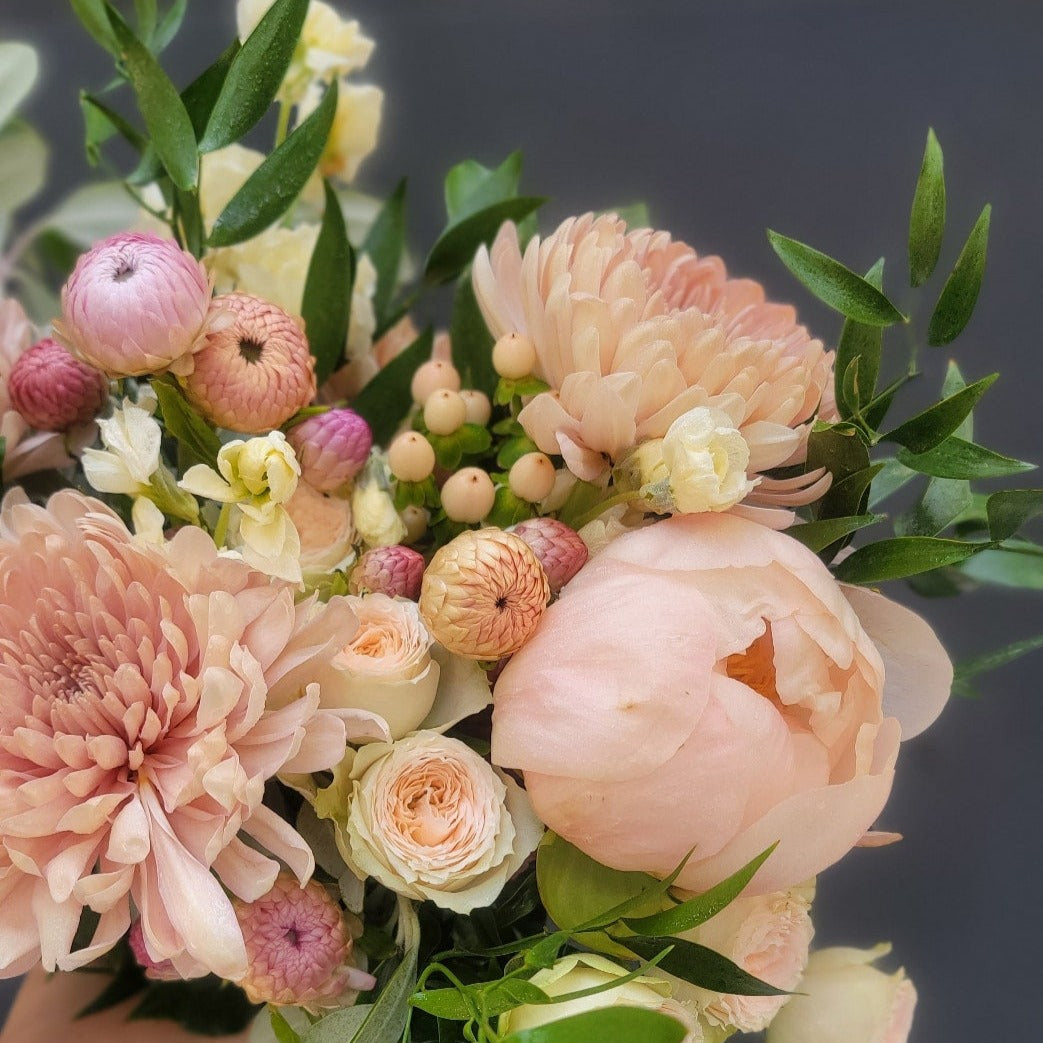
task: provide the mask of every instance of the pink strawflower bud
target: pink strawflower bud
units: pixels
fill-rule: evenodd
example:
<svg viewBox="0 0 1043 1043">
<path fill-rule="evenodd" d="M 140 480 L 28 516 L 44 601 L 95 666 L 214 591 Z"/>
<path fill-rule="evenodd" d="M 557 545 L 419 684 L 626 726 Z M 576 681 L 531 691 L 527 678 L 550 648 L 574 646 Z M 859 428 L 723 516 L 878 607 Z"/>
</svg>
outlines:
<svg viewBox="0 0 1043 1043">
<path fill-rule="evenodd" d="M 73 357 L 65 348 L 49 337 L 38 343 L 18 357 L 8 379 L 8 391 L 12 406 L 30 426 L 41 431 L 62 432 L 92 419 L 101 409 L 108 395 L 108 382 L 103 373 Z"/>
<path fill-rule="evenodd" d="M 174 242 L 151 234 L 123 233 L 103 240 L 80 257 L 61 294 L 62 318 L 54 323 L 55 335 L 80 359 L 114 378 L 155 373 L 169 369 L 180 372 L 191 353 L 198 348 L 211 300 L 211 286 L 204 266 Z"/>
<path fill-rule="evenodd" d="M 526 542 L 533 550 L 547 574 L 552 594 L 556 595 L 581 569 L 588 557 L 588 549 L 578 533 L 560 521 L 546 516 L 524 520 L 509 530 Z"/>
<path fill-rule="evenodd" d="M 248 967 L 245 977 L 238 982 L 252 1002 L 302 1006 L 314 1009 L 338 1006 L 348 991 L 367 991 L 375 986 L 375 979 L 348 963 L 352 953 L 353 943 L 339 906 L 323 886 L 312 880 L 302 888 L 291 874 L 282 873 L 265 895 L 253 902 L 236 901 L 234 905 L 245 943 Z"/>
<path fill-rule="evenodd" d="M 373 548 L 365 552 L 358 561 L 349 578 L 349 591 L 353 594 L 380 593 L 393 597 L 403 597 L 415 601 L 419 598 L 424 568 L 424 557 L 413 549 L 400 545 Z"/>
<path fill-rule="evenodd" d="M 161 981 L 181 980 L 182 976 L 177 971 L 170 960 L 156 961 L 149 955 L 144 938 L 141 919 L 134 921 L 127 936 L 127 940 L 136 961 L 143 968 L 146 977 L 152 980 Z"/>
<path fill-rule="evenodd" d="M 214 298 L 213 312 L 230 318 L 227 324 L 219 323 L 206 336 L 204 345 L 192 359 L 192 370 L 181 378 L 189 402 L 218 426 L 245 433 L 261 435 L 279 427 L 313 399 L 316 391 L 315 365 L 304 331 L 298 321 L 270 302 L 244 293 L 233 293 Z"/>
<path fill-rule="evenodd" d="M 344 408 L 336 408 L 309 418 L 291 429 L 287 436 L 301 466 L 303 479 L 318 491 L 331 492 L 344 486 L 361 471 L 367 460 L 373 441 L 370 427 L 364 418 L 352 410 Z"/>
</svg>

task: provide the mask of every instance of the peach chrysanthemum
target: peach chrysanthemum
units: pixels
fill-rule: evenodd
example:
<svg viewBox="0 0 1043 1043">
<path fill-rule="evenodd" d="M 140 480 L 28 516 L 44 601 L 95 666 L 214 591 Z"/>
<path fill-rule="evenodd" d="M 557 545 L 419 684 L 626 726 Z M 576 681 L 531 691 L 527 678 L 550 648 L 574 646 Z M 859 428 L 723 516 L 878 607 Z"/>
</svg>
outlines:
<svg viewBox="0 0 1043 1043">
<path fill-rule="evenodd" d="M 216 425 L 239 432 L 261 435 L 279 427 L 310 402 L 316 391 L 315 362 L 300 322 L 269 301 L 243 293 L 234 293 L 214 298 L 213 310 L 232 316 L 232 321 L 209 332 L 202 348 L 192 358 L 192 370 L 181 379 L 188 400 Z"/>
<path fill-rule="evenodd" d="M 261 802 L 266 781 L 280 771 L 307 772 L 337 763 L 344 754 L 345 724 L 335 713 L 320 711 L 313 670 L 355 627 L 354 616 L 344 599 L 294 604 L 295 588 L 269 579 L 238 560 L 219 556 L 211 539 L 199 528 L 185 527 L 163 547 L 136 540 L 110 509 L 73 491 L 58 492 L 44 509 L 13 490 L 0 511 L 0 817 L 0 976 L 15 975 L 41 959 L 46 970 L 80 967 L 113 946 L 130 926 L 132 905 L 139 912 L 145 950 L 153 963 L 169 960 L 183 977 L 211 971 L 234 981 L 247 971 L 246 949 L 227 891 L 246 901 L 257 899 L 270 888 L 284 862 L 303 883 L 313 871 L 313 856 L 303 838 Z M 71 950 L 85 908 L 101 915 L 92 939 L 82 949 Z"/>
<path fill-rule="evenodd" d="M 476 295 L 494 337 L 517 331 L 532 339 L 538 357 L 534 374 L 549 383 L 551 391 L 535 396 L 518 418 L 542 452 L 562 455 L 570 469 L 582 479 L 595 479 L 637 443 L 664 436 L 672 421 L 697 406 L 710 406 L 727 413 L 750 447 L 749 476 L 805 460 L 807 433 L 832 380 L 832 356 L 797 323 L 792 309 L 765 302 L 762 289 L 753 281 L 728 279 L 718 258 L 699 258 L 691 248 L 664 233 L 643 229 L 628 233 L 624 222 L 614 216 L 587 216 L 567 220 L 549 237 L 532 239 L 522 255 L 515 226 L 505 223 L 489 252 L 483 247 L 475 260 L 473 278 Z M 747 502 L 788 506 L 821 493 L 822 487 L 805 489 L 820 473 L 798 483 L 778 484 L 764 478 Z"/>
<path fill-rule="evenodd" d="M 543 614 L 550 599 L 550 589 L 547 575 L 534 551 L 521 537 L 495 528 L 466 531 L 438 550 L 424 573 L 419 604 L 422 617 L 435 639 L 451 652 L 472 659 L 493 660 L 516 652 L 531 635 Z"/>
</svg>

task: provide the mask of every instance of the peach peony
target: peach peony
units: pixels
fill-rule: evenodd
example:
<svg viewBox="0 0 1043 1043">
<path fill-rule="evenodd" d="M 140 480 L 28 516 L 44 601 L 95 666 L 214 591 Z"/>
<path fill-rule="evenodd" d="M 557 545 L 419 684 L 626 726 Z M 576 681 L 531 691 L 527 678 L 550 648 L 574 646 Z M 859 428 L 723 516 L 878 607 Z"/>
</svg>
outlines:
<svg viewBox="0 0 1043 1043">
<path fill-rule="evenodd" d="M 891 712 L 921 728 L 938 714 L 949 693 L 952 666 L 931 629 L 917 617 L 877 595 L 859 591 L 852 597 L 863 621 L 818 557 L 788 536 L 726 513 L 677 516 L 615 539 L 574 578 L 497 680 L 492 738 L 493 762 L 523 771 L 534 808 L 548 826 L 596 859 L 615 868 L 667 875 L 695 848 L 677 883 L 695 891 L 712 886 L 778 840 L 779 847 L 754 879 L 749 894 L 781 890 L 808 879 L 846 853 L 869 830 L 889 795 L 902 726 Z M 904 624 L 888 633 L 887 669 L 871 636 L 896 614 Z"/>
<path fill-rule="evenodd" d="M 228 893 L 251 902 L 271 887 L 283 862 L 303 883 L 315 865 L 309 847 L 286 822 L 262 804 L 265 782 L 279 772 L 306 772 L 334 765 L 344 754 L 346 716 L 320 710 L 313 673 L 355 624 L 344 600 L 294 602 L 294 589 L 219 553 L 200 528 L 184 528 L 163 548 L 135 540 L 112 510 L 71 490 L 54 495 L 45 510 L 15 491 L 6 496 L 0 516 L 0 686 L 0 907 L 0 976 L 19 973 L 40 960 L 47 970 L 81 967 L 113 946 L 130 926 L 132 908 L 139 911 L 144 948 L 153 964 L 169 959 L 183 977 L 211 971 L 234 981 L 247 971 L 246 949 Z M 81 916 L 87 907 L 101 915 L 92 939 L 77 951 L 71 950 Z"/>
<path fill-rule="evenodd" d="M 520 332 L 531 338 L 537 353 L 536 375 L 550 384 L 551 391 L 535 396 L 518 418 L 542 452 L 561 454 L 574 474 L 593 480 L 637 443 L 664 436 L 673 421 L 696 406 L 710 406 L 728 415 L 749 446 L 749 476 L 805 460 L 807 434 L 832 380 L 832 356 L 796 322 L 792 308 L 766 303 L 760 286 L 747 280 L 729 280 L 718 258 L 699 258 L 686 244 L 673 242 L 667 232 L 628 231 L 616 216 L 587 216 L 567 220 L 549 237 L 531 240 L 522 256 L 514 224 L 505 224 L 489 252 L 482 247 L 474 263 L 474 290 L 493 336 Z M 748 503 L 790 506 L 821 495 L 820 473 L 808 476 L 804 495 L 764 477 Z"/>
</svg>

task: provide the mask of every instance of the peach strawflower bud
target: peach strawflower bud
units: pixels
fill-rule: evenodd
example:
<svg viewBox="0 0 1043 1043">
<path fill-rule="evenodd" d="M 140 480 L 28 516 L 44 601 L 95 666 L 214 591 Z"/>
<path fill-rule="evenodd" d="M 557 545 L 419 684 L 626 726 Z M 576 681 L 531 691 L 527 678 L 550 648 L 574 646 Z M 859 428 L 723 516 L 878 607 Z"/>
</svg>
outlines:
<svg viewBox="0 0 1043 1043">
<path fill-rule="evenodd" d="M 540 452 L 532 452 L 522 456 L 512 465 L 508 477 L 510 490 L 520 499 L 532 503 L 545 499 L 553 491 L 557 475 L 554 465 L 548 456 Z"/>
<path fill-rule="evenodd" d="M 30 426 L 41 431 L 62 432 L 92 419 L 101 409 L 108 395 L 108 381 L 100 371 L 78 360 L 53 339 L 48 338 L 38 343 L 19 356 L 10 373 L 7 388 L 12 406 Z"/>
<path fill-rule="evenodd" d="M 466 412 L 466 422 L 476 424 L 483 427 L 491 420 L 492 409 L 490 401 L 487 395 L 477 390 L 470 389 L 459 392 L 464 401 Z"/>
<path fill-rule="evenodd" d="M 489 474 L 478 467 L 466 467 L 456 472 L 447 479 L 441 490 L 441 502 L 447 516 L 454 521 L 469 524 L 477 523 L 483 520 L 491 511 L 495 501 L 495 488 Z"/>
<path fill-rule="evenodd" d="M 349 964 L 353 943 L 339 906 L 321 885 L 312 880 L 302 888 L 293 876 L 283 872 L 265 895 L 253 902 L 234 901 L 235 913 L 243 934 L 248 964 L 246 976 L 238 982 L 252 1002 L 302 1006 L 313 1009 L 339 1006 L 342 996 L 349 991 L 364 991 L 375 987 L 375 979 Z"/>
<path fill-rule="evenodd" d="M 533 342 L 527 337 L 515 331 L 502 336 L 494 345 L 492 356 L 493 366 L 498 375 L 506 379 L 517 380 L 525 378 L 531 374 L 536 363 L 536 352 Z"/>
<path fill-rule="evenodd" d="M 55 336 L 83 361 L 114 378 L 155 373 L 170 369 L 180 372 L 188 358 L 199 346 L 211 301 L 210 283 L 203 265 L 172 241 L 151 234 L 123 233 L 101 241 L 80 257 L 61 294 L 62 317 L 54 323 Z"/>
<path fill-rule="evenodd" d="M 530 546 L 546 572 L 552 594 L 556 595 L 580 570 L 588 559 L 588 548 L 578 533 L 562 522 L 548 517 L 538 517 L 519 522 L 511 531 Z"/>
<path fill-rule="evenodd" d="M 432 359 L 422 364 L 414 373 L 411 384 L 411 394 L 417 405 L 423 406 L 432 393 L 442 389 L 458 391 L 461 385 L 460 375 L 451 362 L 440 359 Z"/>
<path fill-rule="evenodd" d="M 421 615 L 435 639 L 453 653 L 476 660 L 493 660 L 516 652 L 533 633 L 550 599 L 550 587 L 547 575 L 535 553 L 520 536 L 493 528 L 463 533 L 437 551 L 424 574 L 420 598 Z"/>
<path fill-rule="evenodd" d="M 353 570 L 349 579 L 349 590 L 351 594 L 381 593 L 393 597 L 402 597 L 414 601 L 419 598 L 424 568 L 423 556 L 410 548 L 400 545 L 372 548 L 363 554 Z"/>
<path fill-rule="evenodd" d="M 415 431 L 407 431 L 396 437 L 389 447 L 387 456 L 388 464 L 392 474 L 401 481 L 414 482 L 425 481 L 433 471 L 436 460 L 434 450 L 426 438 Z"/>
<path fill-rule="evenodd" d="M 467 409 L 462 396 L 456 391 L 448 389 L 439 389 L 428 396 L 423 409 L 424 423 L 431 432 L 437 435 L 450 435 L 457 431 L 466 421 Z"/>
<path fill-rule="evenodd" d="M 300 323 L 274 304 L 248 294 L 234 293 L 214 298 L 214 311 L 231 314 L 232 322 L 208 333 L 202 348 L 193 358 L 193 370 L 181 379 L 187 398 L 200 412 L 218 426 L 250 434 L 264 434 L 279 427 L 313 399 L 316 391 L 315 363 Z"/>
<path fill-rule="evenodd" d="M 352 480 L 364 467 L 373 443 L 371 428 L 364 418 L 350 409 L 338 408 L 316 415 L 296 425 L 289 431 L 288 440 L 294 449 L 302 471 L 302 478 L 320 492 L 330 492 L 342 487 Z"/>
<path fill-rule="evenodd" d="M 182 976 L 178 972 L 171 961 L 167 959 L 157 961 L 152 958 L 148 952 L 140 919 L 133 922 L 127 936 L 127 942 L 137 963 L 144 971 L 147 978 L 157 981 L 169 981 L 182 980 Z"/>
</svg>

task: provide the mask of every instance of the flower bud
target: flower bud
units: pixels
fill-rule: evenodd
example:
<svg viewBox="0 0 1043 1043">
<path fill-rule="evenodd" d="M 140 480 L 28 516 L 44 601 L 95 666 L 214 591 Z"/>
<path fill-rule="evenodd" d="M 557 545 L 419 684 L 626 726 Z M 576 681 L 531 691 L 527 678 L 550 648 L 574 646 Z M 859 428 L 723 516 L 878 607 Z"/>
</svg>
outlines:
<svg viewBox="0 0 1043 1043">
<path fill-rule="evenodd" d="M 407 431 L 396 437 L 389 447 L 387 457 L 390 471 L 399 481 L 420 482 L 425 480 L 432 474 L 436 460 L 434 450 L 426 438 L 416 431 Z"/>
<path fill-rule="evenodd" d="M 30 426 L 41 431 L 62 432 L 92 419 L 101 409 L 108 395 L 108 381 L 100 371 L 79 361 L 53 339 L 44 339 L 19 356 L 10 372 L 7 388 L 12 406 Z"/>
<path fill-rule="evenodd" d="M 370 549 L 360 557 L 349 579 L 349 590 L 351 594 L 381 593 L 393 597 L 402 597 L 414 601 L 419 598 L 424 567 L 423 555 L 401 544 Z"/>
<path fill-rule="evenodd" d="M 498 375 L 508 380 L 518 380 L 530 376 L 536 363 L 536 352 L 533 343 L 528 337 L 513 331 L 501 337 L 494 345 L 492 355 L 493 366 Z"/>
<path fill-rule="evenodd" d="M 426 399 L 423 410 L 424 423 L 431 432 L 437 435 L 450 435 L 457 431 L 466 421 L 466 404 L 458 392 L 446 389 L 438 389 Z"/>
<path fill-rule="evenodd" d="M 303 480 L 322 492 L 331 492 L 347 484 L 363 469 L 372 445 L 372 433 L 366 420 L 353 410 L 337 408 L 311 417 L 292 428 L 288 436 L 300 462 Z"/>
<path fill-rule="evenodd" d="M 415 371 L 411 383 L 411 393 L 414 401 L 421 406 L 425 405 L 427 400 L 434 392 L 442 389 L 456 391 L 460 390 L 461 382 L 460 375 L 451 362 L 439 359 L 434 359 L 424 363 Z"/>
<path fill-rule="evenodd" d="M 451 520 L 468 524 L 478 523 L 487 516 L 493 507 L 495 499 L 495 488 L 489 475 L 482 469 L 475 467 L 466 467 L 456 472 L 447 479 L 441 490 L 441 501 L 446 514 Z"/>
<path fill-rule="evenodd" d="M 525 541 L 532 549 L 546 572 L 552 594 L 557 595 L 564 585 L 578 573 L 588 558 L 588 548 L 577 532 L 558 520 L 547 517 L 537 517 L 520 522 L 511 531 Z"/>
<path fill-rule="evenodd" d="M 511 467 L 508 478 L 510 490 L 520 499 L 532 503 L 542 500 L 550 494 L 554 487 L 556 479 L 556 470 L 550 458 L 541 452 L 531 452 L 520 457 Z"/>
</svg>

